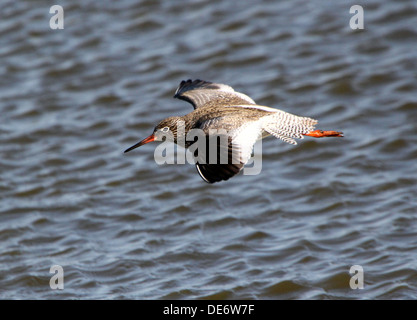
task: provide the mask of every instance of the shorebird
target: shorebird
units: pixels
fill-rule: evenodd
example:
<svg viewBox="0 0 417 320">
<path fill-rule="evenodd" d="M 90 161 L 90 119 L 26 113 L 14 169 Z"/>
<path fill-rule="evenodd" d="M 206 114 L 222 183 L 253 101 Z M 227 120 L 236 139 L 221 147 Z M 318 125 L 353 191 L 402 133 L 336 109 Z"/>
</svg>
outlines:
<svg viewBox="0 0 417 320">
<path fill-rule="evenodd" d="M 189 148 L 195 141 L 188 141 L 185 136 L 194 129 L 202 130 L 206 139 L 204 148 L 197 149 L 195 165 L 199 174 L 204 181 L 211 183 L 227 180 L 239 173 L 250 158 L 256 141 L 271 135 L 291 144 L 297 144 L 296 139 L 301 139 L 305 136 L 318 138 L 325 137 L 343 137 L 343 132 L 333 131 L 314 130 L 318 121 L 308 117 L 302 117 L 277 109 L 256 104 L 250 97 L 242 93 L 236 92 L 231 86 L 197 79 L 182 81 L 175 92 L 174 97 L 191 103 L 195 110 L 185 115 L 170 117 L 163 120 L 155 127 L 152 134 L 124 151 L 125 153 L 153 141 L 162 141 L 167 132 L 172 133 L 172 141 L 178 144 L 182 140 L 185 148 Z M 227 132 L 226 143 L 217 144 L 219 135 L 212 135 L 211 132 Z M 214 150 L 216 154 L 213 161 L 207 161 Z M 214 142 L 216 145 L 215 149 L 208 149 Z M 182 126 L 184 130 L 178 130 Z M 226 158 L 220 158 L 225 154 Z"/>
</svg>

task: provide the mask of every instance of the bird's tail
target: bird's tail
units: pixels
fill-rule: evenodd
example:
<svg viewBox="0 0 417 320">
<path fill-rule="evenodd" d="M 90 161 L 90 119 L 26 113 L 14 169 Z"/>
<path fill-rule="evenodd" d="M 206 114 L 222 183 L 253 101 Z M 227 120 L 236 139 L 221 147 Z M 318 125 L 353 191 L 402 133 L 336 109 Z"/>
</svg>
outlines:
<svg viewBox="0 0 417 320">
<path fill-rule="evenodd" d="M 264 122 L 263 129 L 268 133 L 290 144 L 297 144 L 295 138 L 301 139 L 305 136 L 309 136 L 317 138 L 326 137 L 343 137 L 343 132 L 331 131 L 315 130 L 315 126 L 318 121 L 308 117 L 301 117 L 279 110 L 278 110 L 270 116 L 264 118 Z"/>
<path fill-rule="evenodd" d="M 298 116 L 279 110 L 278 110 L 270 116 L 265 118 L 265 123 L 263 129 L 270 134 L 288 143 L 296 145 L 297 143 L 295 138 L 302 139 L 305 134 L 313 131 L 318 121 L 307 117 L 302 117 Z"/>
</svg>

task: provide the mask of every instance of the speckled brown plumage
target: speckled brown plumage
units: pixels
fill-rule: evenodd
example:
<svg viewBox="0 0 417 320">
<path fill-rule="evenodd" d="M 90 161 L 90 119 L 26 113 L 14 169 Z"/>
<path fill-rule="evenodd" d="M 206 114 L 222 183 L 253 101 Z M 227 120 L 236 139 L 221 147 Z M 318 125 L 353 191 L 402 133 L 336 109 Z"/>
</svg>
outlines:
<svg viewBox="0 0 417 320">
<path fill-rule="evenodd" d="M 295 138 L 301 139 L 305 136 L 319 137 L 334 136 L 343 136 L 341 132 L 331 131 L 313 130 L 318 121 L 307 117 L 301 117 L 273 108 L 258 105 L 249 97 L 233 90 L 230 86 L 210 82 L 197 79 L 182 81 L 176 91 L 174 97 L 191 103 L 195 107 L 193 111 L 183 116 L 170 117 L 163 120 L 156 126 L 152 135 L 126 150 L 127 152 L 146 143 L 157 140 L 161 132 L 170 132 L 175 143 L 184 143 L 184 147 L 190 148 L 194 141 L 187 141 L 187 134 L 194 129 L 200 129 L 204 133 L 206 147 L 198 149 L 199 154 L 195 157 L 197 170 L 202 178 L 207 182 L 211 183 L 229 179 L 240 171 L 249 159 L 255 142 L 267 136 L 272 135 L 290 144 L 296 144 Z M 224 144 L 217 144 L 217 148 L 210 150 L 209 145 L 216 144 L 218 139 L 212 133 L 222 133 L 218 136 L 227 136 Z M 211 150 L 216 150 L 216 155 L 210 155 Z M 215 159 L 214 163 L 208 159 Z"/>
</svg>

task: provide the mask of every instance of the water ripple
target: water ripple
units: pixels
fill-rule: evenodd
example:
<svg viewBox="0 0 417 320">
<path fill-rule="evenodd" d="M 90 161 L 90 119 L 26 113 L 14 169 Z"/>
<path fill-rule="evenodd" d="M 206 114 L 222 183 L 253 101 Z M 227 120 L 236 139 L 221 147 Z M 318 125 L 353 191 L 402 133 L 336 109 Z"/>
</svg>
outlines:
<svg viewBox="0 0 417 320">
<path fill-rule="evenodd" d="M 352 31 L 348 26 L 349 6 L 343 3 L 265 2 L 256 4 L 200 1 L 191 1 L 185 11 L 182 3 L 124 0 L 65 4 L 65 30 L 48 29 L 49 7 L 23 2 L 0 6 L 1 59 L 0 106 L 3 121 L 0 126 L 0 221 L 0 239 L 4 248 L 0 253 L 0 297 L 15 299 L 387 299 L 416 299 L 416 206 L 417 109 L 415 72 L 416 4 L 409 2 L 370 1 L 365 7 L 365 30 Z M 200 179 L 193 165 L 156 165 L 153 155 L 155 145 L 147 145 L 131 154 L 122 154 L 127 147 L 150 134 L 156 123 L 167 116 L 185 114 L 193 109 L 183 101 L 171 99 L 178 82 L 186 78 L 201 78 L 228 84 L 254 98 L 259 103 L 319 119 L 321 129 L 342 129 L 346 137 L 338 140 L 304 139 L 295 148 L 273 139 L 264 140 L 262 170 L 258 176 L 239 176 L 220 184 L 208 185 Z M 49 288 L 49 268 L 56 263 L 65 269 L 65 289 L 59 292 Z M 365 290 L 351 290 L 349 268 L 358 264 L 364 267 Z"/>
</svg>

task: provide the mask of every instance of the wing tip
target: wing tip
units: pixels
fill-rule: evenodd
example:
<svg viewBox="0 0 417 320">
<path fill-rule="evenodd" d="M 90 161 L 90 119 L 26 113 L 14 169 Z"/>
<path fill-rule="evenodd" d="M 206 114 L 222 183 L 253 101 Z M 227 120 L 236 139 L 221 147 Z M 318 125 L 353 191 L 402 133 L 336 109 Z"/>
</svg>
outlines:
<svg viewBox="0 0 417 320">
<path fill-rule="evenodd" d="M 186 80 L 182 80 L 176 90 L 173 97 L 176 98 L 180 98 L 182 93 L 186 92 L 189 87 L 194 87 L 199 86 L 208 85 L 212 84 L 212 82 L 199 79 L 191 80 L 193 79 L 188 79 Z"/>
<path fill-rule="evenodd" d="M 212 164 L 214 165 L 206 164 L 202 164 L 196 163 L 196 167 L 197 171 L 202 179 L 207 183 L 212 184 L 217 182 L 226 181 L 235 176 L 239 174 L 244 165 L 241 163 L 236 165 L 234 164 Z"/>
<path fill-rule="evenodd" d="M 196 164 L 196 167 L 197 171 L 202 179 L 204 181 L 209 184 L 213 184 L 214 183 L 218 181 L 211 181 L 206 178 L 201 171 L 200 168 L 198 164 Z"/>
</svg>

